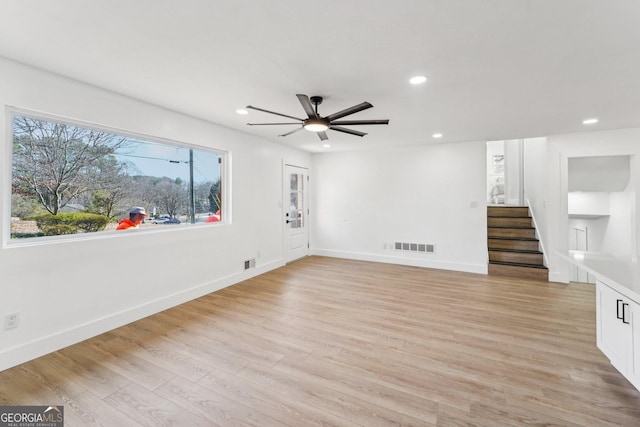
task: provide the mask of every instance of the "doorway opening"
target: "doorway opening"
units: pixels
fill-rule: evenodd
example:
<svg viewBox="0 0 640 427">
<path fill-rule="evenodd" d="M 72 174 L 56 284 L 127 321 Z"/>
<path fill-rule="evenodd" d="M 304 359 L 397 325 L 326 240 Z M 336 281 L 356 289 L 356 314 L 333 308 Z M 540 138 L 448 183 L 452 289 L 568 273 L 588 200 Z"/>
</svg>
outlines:
<svg viewBox="0 0 640 427">
<path fill-rule="evenodd" d="M 611 155 L 609 156 L 568 157 L 568 189 L 567 200 L 568 222 L 568 247 L 569 251 L 594 252 L 609 255 L 635 258 L 635 212 L 636 208 L 635 193 L 631 178 L 632 155 Z M 570 279 L 572 281 L 587 283 L 595 283 L 595 277 L 580 272 L 576 269 L 572 269 Z"/>
<path fill-rule="evenodd" d="M 499 205 L 524 206 L 524 140 L 520 139 L 514 140 L 491 141 L 487 142 L 487 205 Z"/>
</svg>

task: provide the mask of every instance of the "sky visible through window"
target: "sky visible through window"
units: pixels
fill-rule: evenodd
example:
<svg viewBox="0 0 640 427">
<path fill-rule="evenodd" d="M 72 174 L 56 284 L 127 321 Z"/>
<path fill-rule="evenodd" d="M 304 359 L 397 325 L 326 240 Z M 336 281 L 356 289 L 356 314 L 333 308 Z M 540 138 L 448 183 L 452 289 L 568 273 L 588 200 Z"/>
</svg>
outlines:
<svg viewBox="0 0 640 427">
<path fill-rule="evenodd" d="M 190 148 L 128 138 L 130 143 L 113 154 L 119 161 L 129 163 L 137 174 L 146 176 L 167 177 L 172 179 L 179 178 L 187 183 L 190 179 L 189 156 Z M 194 164 L 193 173 L 194 183 L 214 181 L 220 176 L 218 160 L 219 154 L 215 152 L 193 149 Z"/>
</svg>

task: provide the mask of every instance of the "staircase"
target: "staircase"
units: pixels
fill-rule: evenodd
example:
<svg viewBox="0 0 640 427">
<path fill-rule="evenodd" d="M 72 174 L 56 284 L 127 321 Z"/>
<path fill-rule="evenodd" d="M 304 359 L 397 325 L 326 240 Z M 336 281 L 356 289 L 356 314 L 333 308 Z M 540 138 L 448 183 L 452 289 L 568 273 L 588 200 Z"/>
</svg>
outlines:
<svg viewBox="0 0 640 427">
<path fill-rule="evenodd" d="M 487 215 L 489 264 L 488 273 L 491 275 L 510 276 L 544 281 L 548 281 L 548 269 L 544 266 L 543 255 L 539 250 L 539 244 L 534 226 L 527 207 L 515 206 L 487 206 Z"/>
</svg>

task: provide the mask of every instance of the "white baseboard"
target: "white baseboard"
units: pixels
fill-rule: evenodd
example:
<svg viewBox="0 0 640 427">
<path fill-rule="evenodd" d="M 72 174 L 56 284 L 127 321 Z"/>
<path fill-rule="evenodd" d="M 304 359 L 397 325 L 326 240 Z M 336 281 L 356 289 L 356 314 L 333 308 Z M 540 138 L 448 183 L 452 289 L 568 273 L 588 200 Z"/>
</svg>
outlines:
<svg viewBox="0 0 640 427">
<path fill-rule="evenodd" d="M 488 274 L 488 266 L 485 264 L 481 265 L 475 264 L 458 263 L 427 259 L 421 259 L 387 255 L 383 255 L 354 252 L 338 251 L 319 249 L 312 249 L 310 254 L 314 255 L 348 259 L 394 264 L 411 266 L 474 273 L 483 274 Z"/>
<path fill-rule="evenodd" d="M 568 275 L 560 272 L 554 272 L 550 270 L 549 271 L 549 276 L 548 280 L 551 282 L 565 283 L 569 283 L 569 281 L 567 276 Z"/>
<path fill-rule="evenodd" d="M 144 304 L 132 307 L 120 312 L 116 313 L 64 330 L 26 342 L 10 348 L 0 351 L 0 371 L 4 370 L 36 358 L 109 331 L 135 321 L 235 284 L 283 266 L 284 260 L 278 260 L 215 280 Z"/>
</svg>

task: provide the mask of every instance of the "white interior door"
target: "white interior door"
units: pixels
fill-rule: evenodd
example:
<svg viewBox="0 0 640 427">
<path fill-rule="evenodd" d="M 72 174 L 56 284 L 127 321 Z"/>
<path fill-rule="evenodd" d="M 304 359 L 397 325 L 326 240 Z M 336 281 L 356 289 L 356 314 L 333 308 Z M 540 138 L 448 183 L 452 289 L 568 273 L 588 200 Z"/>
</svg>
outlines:
<svg viewBox="0 0 640 427">
<path fill-rule="evenodd" d="M 570 230 L 570 235 L 569 250 L 588 251 L 587 230 L 587 226 L 583 227 L 572 227 Z M 595 283 L 595 280 L 584 270 L 576 266 L 571 266 L 571 281 L 585 283 Z"/>
<path fill-rule="evenodd" d="M 308 216 L 309 212 L 308 199 L 308 170 L 305 168 L 284 164 L 283 209 L 285 226 L 284 229 L 285 234 L 284 238 L 285 244 L 285 262 L 290 262 L 308 255 L 309 249 L 309 239 Z"/>
</svg>

